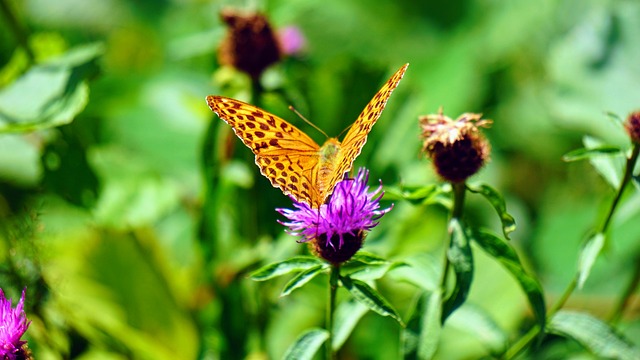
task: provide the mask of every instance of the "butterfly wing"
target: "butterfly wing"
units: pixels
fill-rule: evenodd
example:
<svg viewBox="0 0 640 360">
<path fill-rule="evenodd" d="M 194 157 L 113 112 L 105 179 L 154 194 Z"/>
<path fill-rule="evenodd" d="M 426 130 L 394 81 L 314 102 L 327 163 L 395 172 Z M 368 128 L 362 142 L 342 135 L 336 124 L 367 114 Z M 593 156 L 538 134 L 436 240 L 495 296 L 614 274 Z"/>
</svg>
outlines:
<svg viewBox="0 0 640 360">
<path fill-rule="evenodd" d="M 364 109 L 350 128 L 341 143 L 341 150 L 337 159 L 336 166 L 330 176 L 330 179 L 325 183 L 329 184 L 325 194 L 320 194 L 321 198 L 325 198 L 331 194 L 335 186 L 343 177 L 345 172 L 347 172 L 351 169 L 356 158 L 360 153 L 367 140 L 367 137 L 371 129 L 382 113 L 391 94 L 402 78 L 409 64 L 405 64 L 390 78 L 374 96 Z"/>
<path fill-rule="evenodd" d="M 284 194 L 293 196 L 296 200 L 310 204 L 318 203 L 319 195 L 314 184 L 315 178 L 314 173 L 319 161 L 319 147 L 311 138 L 294 126 L 279 117 L 247 103 L 221 96 L 207 96 L 207 102 L 210 108 L 223 120 L 232 127 L 234 132 L 255 155 L 255 161 L 261 172 L 271 183 L 275 187 L 279 188 Z"/>
</svg>

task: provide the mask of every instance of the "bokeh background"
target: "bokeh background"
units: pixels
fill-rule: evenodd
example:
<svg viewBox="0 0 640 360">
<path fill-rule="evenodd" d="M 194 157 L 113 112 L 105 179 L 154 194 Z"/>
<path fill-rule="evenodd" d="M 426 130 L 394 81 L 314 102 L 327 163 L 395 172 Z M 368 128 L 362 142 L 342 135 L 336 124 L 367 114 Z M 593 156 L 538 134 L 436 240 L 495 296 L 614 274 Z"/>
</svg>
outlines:
<svg viewBox="0 0 640 360">
<path fill-rule="evenodd" d="M 529 270 L 540 278 L 549 302 L 556 299 L 575 273 L 578 251 L 590 229 L 600 222 L 615 190 L 587 162 L 563 163 L 562 154 L 583 146 L 584 137 L 625 148 L 630 146 L 622 128 L 607 112 L 623 117 L 640 106 L 640 3 L 633 1 L 560 0 L 514 1 L 468 0 L 441 1 L 287 0 L 229 2 L 197 0 L 1 0 L 0 33 L 0 287 L 16 300 L 27 286 L 27 314 L 32 321 L 26 337 L 37 359 L 156 359 L 279 358 L 302 330 L 323 325 L 327 278 L 322 276 L 286 298 L 277 297 L 287 278 L 258 284 L 246 276 L 259 266 L 309 251 L 284 232 L 275 209 L 292 203 L 260 175 L 250 152 L 208 108 L 204 96 L 218 94 L 251 101 L 251 81 L 245 74 L 218 62 L 216 52 L 228 29 L 220 17 L 221 9 L 264 12 L 275 30 L 296 27 L 305 38 L 304 48 L 269 68 L 260 78 L 264 91 L 261 106 L 297 125 L 321 144 L 325 138 L 286 108 L 291 104 L 331 136 L 336 136 L 353 121 L 386 79 L 405 62 L 411 64 L 355 164 L 369 168 L 372 177 L 393 188 L 421 186 L 440 182 L 421 150 L 417 117 L 440 109 L 453 118 L 464 112 L 482 113 L 494 124 L 484 132 L 492 144 L 491 162 L 474 180 L 486 182 L 502 192 L 518 226 L 511 241 Z M 395 208 L 367 238 L 365 250 L 414 265 L 412 269 L 398 268 L 376 283 L 378 288 L 404 315 L 420 289 L 407 280 L 436 287 L 446 233 L 447 209 L 395 200 Z M 437 355 L 439 359 L 476 359 L 484 356 L 531 325 L 531 313 L 517 283 L 493 260 L 476 251 L 476 273 L 467 305 L 484 311 L 496 326 L 479 332 L 462 310 L 446 323 Z M 631 276 L 640 251 L 639 198 L 636 192 L 627 195 L 611 232 L 612 240 L 584 288 L 572 297 L 567 307 L 605 318 Z M 369 312 L 364 316 L 339 355 L 346 359 L 393 359 L 399 353 L 400 327 L 392 320 Z M 574 343 L 551 339 L 525 358 L 590 357 Z M 469 196 L 466 217 L 473 223 L 499 230 L 497 215 L 482 199 Z M 640 339 L 639 306 L 634 301 L 618 329 L 632 339 Z"/>
</svg>

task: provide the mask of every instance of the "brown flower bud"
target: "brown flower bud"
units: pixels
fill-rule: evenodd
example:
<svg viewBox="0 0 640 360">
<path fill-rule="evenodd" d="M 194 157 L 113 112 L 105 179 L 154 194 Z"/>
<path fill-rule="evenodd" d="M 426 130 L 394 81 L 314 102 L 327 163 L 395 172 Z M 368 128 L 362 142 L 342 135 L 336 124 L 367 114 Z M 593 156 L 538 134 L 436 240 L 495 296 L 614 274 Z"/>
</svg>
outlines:
<svg viewBox="0 0 640 360">
<path fill-rule="evenodd" d="M 349 233 L 342 235 L 343 241 L 342 246 L 334 245 L 335 244 L 339 244 L 339 234 L 333 234 L 331 241 L 327 241 L 327 234 L 322 234 L 317 238 L 309 243 L 311 251 L 321 258 L 335 265 L 338 265 L 351 259 L 359 249 L 363 246 L 365 234 L 365 231 L 360 231 L 354 235 Z"/>
<path fill-rule="evenodd" d="M 229 29 L 225 38 L 221 44 L 218 53 L 218 59 L 221 64 L 231 66 L 248 74 L 253 78 L 257 79 L 267 67 L 280 60 L 281 56 L 281 52 L 277 38 L 266 17 L 260 13 L 241 14 L 233 10 L 226 10 L 221 13 L 222 20 L 228 25 Z"/>
<path fill-rule="evenodd" d="M 13 354 L 15 359 L 18 360 L 32 360 L 34 359 L 33 355 L 31 351 L 25 343 L 15 354 Z"/>
<path fill-rule="evenodd" d="M 640 143 L 640 111 L 635 111 L 629 115 L 624 123 L 624 127 L 631 139 L 635 143 Z"/>
<path fill-rule="evenodd" d="M 473 175 L 485 164 L 488 159 L 490 151 L 489 143 L 477 128 L 488 126 L 492 121 L 482 119 L 480 114 L 467 113 L 463 114 L 455 121 L 444 115 L 441 108 L 439 113 L 419 117 L 423 140 L 423 150 L 433 161 L 437 173 L 444 179 L 450 182 L 461 182 Z"/>
</svg>

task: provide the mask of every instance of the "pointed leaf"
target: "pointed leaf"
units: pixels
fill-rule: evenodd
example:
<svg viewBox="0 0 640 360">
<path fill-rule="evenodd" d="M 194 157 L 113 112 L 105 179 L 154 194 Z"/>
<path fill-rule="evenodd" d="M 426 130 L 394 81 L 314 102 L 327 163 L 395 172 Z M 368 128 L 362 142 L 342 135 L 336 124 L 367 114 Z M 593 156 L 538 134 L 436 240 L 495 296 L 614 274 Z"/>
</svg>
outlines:
<svg viewBox="0 0 640 360">
<path fill-rule="evenodd" d="M 344 301 L 338 305 L 334 315 L 334 328 L 333 326 L 334 334 L 332 340 L 332 348 L 335 350 L 339 350 L 352 332 L 359 321 L 369 310 L 369 308 L 360 302 L 353 299 L 349 299 Z"/>
<path fill-rule="evenodd" d="M 475 242 L 485 251 L 504 266 L 515 278 L 526 295 L 538 323 L 540 329 L 545 329 L 546 313 L 546 306 L 541 286 L 537 279 L 526 272 L 515 251 L 509 244 L 496 236 L 490 233 L 482 231 L 477 231 L 474 235 Z"/>
<path fill-rule="evenodd" d="M 604 233 L 597 233 L 587 240 L 580 252 L 578 263 L 578 288 L 582 288 L 590 274 L 590 272 L 598 256 L 604 245 L 606 239 Z"/>
<path fill-rule="evenodd" d="M 589 315 L 576 312 L 564 311 L 560 311 L 550 320 L 548 328 L 549 332 L 571 338 L 579 343 L 600 358 L 605 358 L 629 360 L 640 359 L 640 349 L 619 334 L 605 323 L 600 320 Z"/>
<path fill-rule="evenodd" d="M 431 204 L 440 204 L 446 207 L 450 207 L 451 203 L 450 199 L 442 196 L 450 193 L 450 185 L 446 183 L 441 184 L 416 187 L 405 187 L 401 189 L 396 187 L 385 187 L 384 200 L 406 200 L 414 204 L 430 205 Z"/>
<path fill-rule="evenodd" d="M 311 360 L 325 341 L 329 338 L 329 332 L 323 329 L 319 329 L 315 328 L 307 331 L 300 335 L 292 345 L 288 348 L 283 357 L 286 360 Z"/>
<path fill-rule="evenodd" d="M 325 268 L 323 264 L 320 264 L 303 271 L 298 274 L 285 285 L 280 296 L 283 297 L 288 295 L 294 290 L 304 285 L 313 279 L 317 275 L 322 272 Z"/>
<path fill-rule="evenodd" d="M 506 351 L 508 340 L 508 336 L 485 310 L 477 306 L 472 305 L 467 302 L 456 311 L 449 319 L 447 325 L 473 335 L 484 345 L 491 354 L 497 358 Z"/>
<path fill-rule="evenodd" d="M 309 269 L 323 263 L 315 257 L 307 256 L 297 256 L 280 262 L 269 264 L 251 273 L 249 277 L 253 280 L 258 281 L 264 281 L 276 277 L 290 273 Z"/>
<path fill-rule="evenodd" d="M 350 262 L 358 262 L 366 264 L 378 264 L 389 263 L 389 261 L 375 254 L 368 252 L 360 250 L 351 258 Z"/>
<path fill-rule="evenodd" d="M 403 266 L 398 268 L 389 275 L 394 281 L 398 281 L 410 283 L 425 291 L 433 291 L 440 288 L 440 282 L 442 274 L 440 259 L 439 257 L 432 253 L 418 253 L 406 258 L 406 262 L 407 266 Z"/>
<path fill-rule="evenodd" d="M 447 256 L 455 274 L 456 281 L 454 289 L 451 295 L 444 302 L 443 307 L 442 322 L 465 301 L 468 295 L 473 277 L 473 259 L 470 244 L 465 230 L 460 222 L 454 218 L 449 222 L 449 231 L 451 235 L 451 239 L 449 248 L 447 252 Z"/>
<path fill-rule="evenodd" d="M 97 71 L 96 59 L 103 53 L 103 46 L 99 44 L 91 44 L 72 49 L 62 56 L 34 66 L 14 82 L 0 91 L 0 133 L 32 131 L 66 124 L 72 121 L 86 106 L 88 99 L 88 86 L 85 80 Z"/>
<path fill-rule="evenodd" d="M 613 121 L 614 121 L 614 123 L 618 125 L 622 125 L 624 121 L 625 120 L 618 115 L 618 114 L 611 112 L 608 111 L 604 113 L 608 116 L 608 118 Z"/>
<path fill-rule="evenodd" d="M 609 184 L 612 188 L 617 189 L 620 185 L 626 160 L 623 154 L 617 156 L 613 155 L 606 157 L 590 157 L 589 162 L 596 170 Z M 585 135 L 583 142 L 586 148 L 595 148 L 603 146 L 605 145 L 602 141 Z"/>
<path fill-rule="evenodd" d="M 384 276 L 384 274 L 392 268 L 393 263 L 375 254 L 362 251 L 360 251 L 352 257 L 350 261 L 345 264 L 341 267 L 342 273 L 348 275 L 355 274 L 359 274 L 358 278 L 362 280 L 374 280 Z"/>
<path fill-rule="evenodd" d="M 351 294 L 354 298 L 372 310 L 383 316 L 389 316 L 395 319 L 403 326 L 404 325 L 400 316 L 393 306 L 374 289 L 364 282 L 356 279 L 352 279 L 347 276 L 341 276 L 340 279 L 343 285 Z"/>
<path fill-rule="evenodd" d="M 376 280 L 381 278 L 387 274 L 390 271 L 400 266 L 405 266 L 406 264 L 402 262 L 392 262 L 380 264 L 372 265 L 366 265 L 356 269 L 351 272 L 344 272 L 344 274 L 348 275 L 352 278 L 357 279 L 364 281 Z"/>
<path fill-rule="evenodd" d="M 410 188 L 406 187 L 402 189 L 395 187 L 385 187 L 384 192 L 385 190 L 384 199 L 387 200 L 407 200 L 413 202 L 420 202 L 427 198 L 431 197 L 437 190 L 437 185 L 428 185 L 414 188 Z"/>
<path fill-rule="evenodd" d="M 616 147 L 603 145 L 604 146 L 600 146 L 592 148 L 582 148 L 570 151 L 569 153 L 565 154 L 562 158 L 563 161 L 568 162 L 578 161 L 595 157 L 617 155 L 623 154 L 622 150 Z"/>
<path fill-rule="evenodd" d="M 441 321 L 442 313 L 442 299 L 440 289 L 432 292 L 426 292 L 421 295 L 416 304 L 414 313 L 411 316 L 406 329 L 403 330 L 402 335 L 404 358 L 412 358 L 416 356 L 420 359 L 430 359 L 434 356 L 439 344 L 442 325 Z"/>
<path fill-rule="evenodd" d="M 507 212 L 505 201 L 498 191 L 485 184 L 481 184 L 477 185 L 468 185 L 467 188 L 472 192 L 480 194 L 484 196 L 494 208 L 500 217 L 504 236 L 509 240 L 509 234 L 515 230 L 516 226 L 514 218 Z"/>
</svg>

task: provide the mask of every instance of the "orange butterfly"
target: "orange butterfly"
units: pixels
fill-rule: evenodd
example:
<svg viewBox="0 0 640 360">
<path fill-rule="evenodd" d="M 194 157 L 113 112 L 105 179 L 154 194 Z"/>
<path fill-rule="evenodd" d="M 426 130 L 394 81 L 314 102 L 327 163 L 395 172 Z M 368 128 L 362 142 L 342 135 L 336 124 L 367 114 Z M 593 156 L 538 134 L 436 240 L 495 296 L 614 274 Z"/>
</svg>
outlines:
<svg viewBox="0 0 640 360">
<path fill-rule="evenodd" d="M 322 146 L 315 143 L 310 137 L 294 126 L 279 117 L 252 105 L 233 99 L 221 96 L 207 96 L 206 100 L 209 106 L 218 116 L 232 127 L 235 133 L 255 155 L 255 161 L 264 176 L 269 179 L 273 186 L 281 189 L 284 194 L 293 196 L 298 202 L 304 202 L 318 209 L 333 191 L 336 185 L 351 168 L 365 143 L 369 132 L 380 116 L 392 92 L 402 78 L 408 66 L 406 63 L 386 82 L 364 109 L 350 128 L 342 142 L 335 138 L 328 138 Z"/>
</svg>

